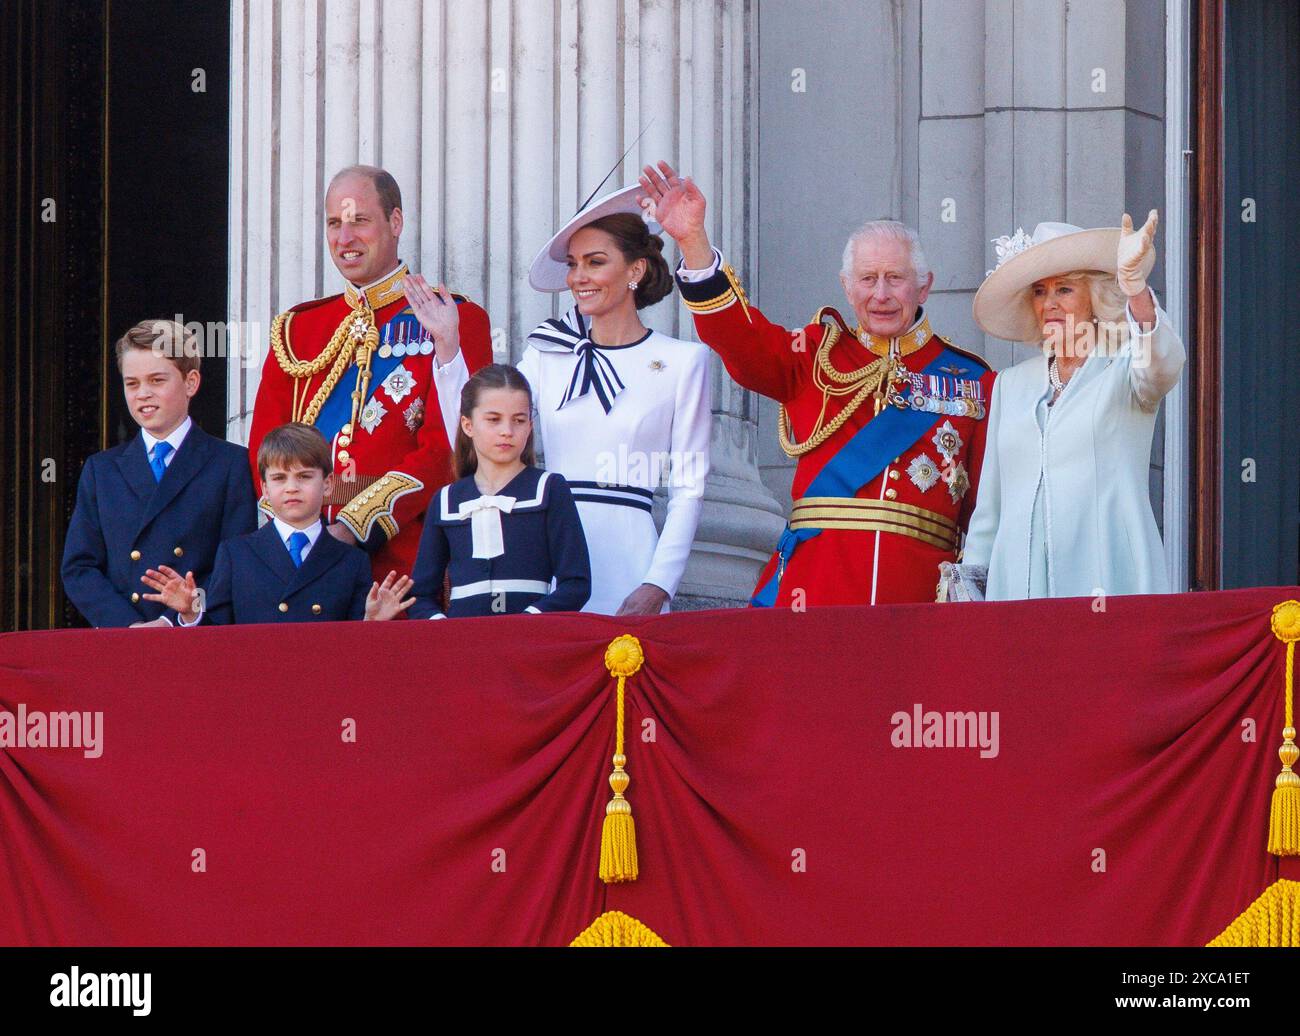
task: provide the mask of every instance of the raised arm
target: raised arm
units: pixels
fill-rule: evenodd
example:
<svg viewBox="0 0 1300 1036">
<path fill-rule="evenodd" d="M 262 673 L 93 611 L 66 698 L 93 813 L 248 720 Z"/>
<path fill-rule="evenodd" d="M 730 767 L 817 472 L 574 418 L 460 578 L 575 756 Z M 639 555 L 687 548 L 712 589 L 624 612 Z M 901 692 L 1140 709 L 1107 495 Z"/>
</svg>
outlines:
<svg viewBox="0 0 1300 1036">
<path fill-rule="evenodd" d="M 1129 213 L 1123 214 L 1117 254 L 1117 283 L 1128 299 L 1126 314 L 1129 323 L 1130 383 L 1136 401 L 1145 410 L 1154 410 L 1178 381 L 1186 359 L 1186 351 L 1180 338 L 1170 324 L 1167 314 L 1160 310 L 1153 291 L 1149 289 L 1143 269 L 1153 262 L 1154 238 L 1158 224 L 1158 212 L 1152 209 L 1143 227 L 1135 230 Z"/>
<path fill-rule="evenodd" d="M 810 369 L 809 351 L 817 343 L 806 341 L 802 330 L 792 331 L 770 321 L 749 302 L 735 273 L 709 241 L 705 225 L 705 198 L 689 177 L 682 178 L 664 161 L 657 168 L 646 166 L 640 179 L 647 202 L 664 231 L 675 240 L 683 257 L 677 271 L 678 287 L 694 317 L 698 337 L 720 355 L 731 377 L 741 386 L 782 402 L 791 399 L 801 391 Z"/>
</svg>

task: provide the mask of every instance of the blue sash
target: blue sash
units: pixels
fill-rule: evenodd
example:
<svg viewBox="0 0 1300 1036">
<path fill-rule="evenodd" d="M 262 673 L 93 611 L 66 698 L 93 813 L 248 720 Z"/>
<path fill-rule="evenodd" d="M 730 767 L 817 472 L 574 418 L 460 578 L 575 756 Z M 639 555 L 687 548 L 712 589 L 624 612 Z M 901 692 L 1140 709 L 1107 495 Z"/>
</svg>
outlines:
<svg viewBox="0 0 1300 1036">
<path fill-rule="evenodd" d="M 314 426 L 331 442 L 352 415 L 352 393 L 356 387 L 355 363 L 342 377 L 321 408 Z M 418 346 L 422 337 L 427 337 L 409 305 L 399 311 L 379 329 L 380 346 L 414 343 Z M 403 362 L 405 355 L 382 357 L 377 349 L 371 360 L 371 374 L 367 399 L 361 401 L 362 408 L 374 394 L 393 369 Z"/>
<path fill-rule="evenodd" d="M 888 406 L 867 423 L 844 444 L 819 472 L 805 491 L 804 496 L 852 497 L 886 468 L 893 458 L 901 455 L 948 416 L 925 411 Z M 756 607 L 771 607 L 775 602 L 783 569 L 798 544 L 819 534 L 821 529 L 807 527 L 792 531 L 787 526 L 778 543 L 777 550 L 780 560 L 771 578 L 751 597 L 750 605 Z M 920 374 L 937 376 L 944 366 L 970 363 L 967 359 L 945 348 Z"/>
</svg>

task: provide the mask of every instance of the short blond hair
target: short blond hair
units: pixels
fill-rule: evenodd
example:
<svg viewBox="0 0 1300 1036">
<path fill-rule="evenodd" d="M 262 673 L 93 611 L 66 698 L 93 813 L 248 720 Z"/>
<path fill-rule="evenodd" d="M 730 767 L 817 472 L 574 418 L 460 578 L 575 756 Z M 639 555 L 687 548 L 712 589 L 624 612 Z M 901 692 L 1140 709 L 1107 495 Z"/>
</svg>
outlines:
<svg viewBox="0 0 1300 1036">
<path fill-rule="evenodd" d="M 201 366 L 201 347 L 197 336 L 177 321 L 158 318 L 141 321 L 130 328 L 118 339 L 115 346 L 116 361 L 120 373 L 124 354 L 130 349 L 147 350 L 170 359 L 183 375 L 191 371 L 199 371 Z"/>
</svg>

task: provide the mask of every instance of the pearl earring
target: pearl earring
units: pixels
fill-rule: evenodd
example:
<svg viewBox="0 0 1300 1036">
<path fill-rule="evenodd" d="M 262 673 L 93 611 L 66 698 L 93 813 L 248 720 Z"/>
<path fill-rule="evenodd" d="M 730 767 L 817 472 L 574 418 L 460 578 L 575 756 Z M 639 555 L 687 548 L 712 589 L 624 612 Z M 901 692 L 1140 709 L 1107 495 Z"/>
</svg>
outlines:
<svg viewBox="0 0 1300 1036">
<path fill-rule="evenodd" d="M 638 286 L 638 281 L 630 281 L 627 288 L 631 291 L 636 291 Z"/>
</svg>

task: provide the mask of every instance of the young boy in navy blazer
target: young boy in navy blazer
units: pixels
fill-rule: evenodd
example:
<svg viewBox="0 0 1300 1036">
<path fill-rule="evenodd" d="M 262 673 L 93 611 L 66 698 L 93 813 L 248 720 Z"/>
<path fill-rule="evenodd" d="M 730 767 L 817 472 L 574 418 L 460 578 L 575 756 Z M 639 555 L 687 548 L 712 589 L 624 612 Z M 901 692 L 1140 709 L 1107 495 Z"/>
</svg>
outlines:
<svg viewBox="0 0 1300 1036">
<path fill-rule="evenodd" d="M 167 626 L 176 614 L 143 590 L 142 577 L 165 561 L 191 572 L 198 585 L 207 582 L 220 541 L 257 528 L 256 506 L 245 448 L 205 434 L 189 417 L 189 403 L 199 388 L 201 359 L 197 338 L 173 320 L 146 320 L 132 327 L 115 345 L 127 405 L 141 432 L 124 444 L 90 456 L 83 468 L 64 550 L 61 573 L 66 594 L 88 622 L 97 627 Z"/>
<path fill-rule="evenodd" d="M 372 580 L 371 564 L 366 552 L 335 537 L 321 521 L 322 498 L 332 489 L 332 462 L 329 445 L 318 430 L 303 423 L 289 423 L 270 430 L 261 442 L 257 458 L 260 479 L 274 518 L 259 530 L 221 544 L 206 591 L 200 591 L 192 577 L 183 578 L 167 565 L 145 575 L 157 598 L 179 612 L 179 625 L 302 622 L 393 619 L 404 612 L 416 599 L 401 599 L 413 583 L 391 571 L 381 585 Z"/>
</svg>

